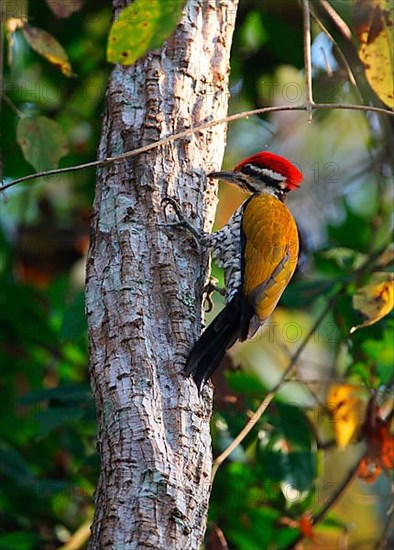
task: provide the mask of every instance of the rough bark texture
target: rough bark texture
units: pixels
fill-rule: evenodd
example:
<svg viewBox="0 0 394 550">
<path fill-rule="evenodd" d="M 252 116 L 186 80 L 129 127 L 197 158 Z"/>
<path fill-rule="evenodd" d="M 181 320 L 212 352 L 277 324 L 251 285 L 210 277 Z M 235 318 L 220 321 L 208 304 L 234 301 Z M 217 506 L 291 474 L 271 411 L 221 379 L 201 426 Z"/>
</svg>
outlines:
<svg viewBox="0 0 394 550">
<path fill-rule="evenodd" d="M 186 214 L 198 229 L 211 230 L 216 200 L 216 187 L 206 181 L 205 171 L 220 168 L 225 145 L 225 126 L 218 126 L 138 157 L 111 165 L 99 171 L 92 217 L 92 235 L 87 270 L 87 312 L 89 329 L 92 383 L 98 418 L 98 447 L 101 457 L 101 473 L 95 496 L 95 512 L 89 549 L 161 548 L 198 549 L 203 539 L 210 490 L 211 446 L 209 427 L 212 394 L 209 388 L 200 400 L 193 382 L 181 374 L 190 346 L 201 332 L 201 292 L 207 276 L 208 257 L 183 230 L 165 228 L 161 199 L 166 195 L 177 197 Z M 115 67 L 110 79 L 99 154 L 100 158 L 121 153 L 158 140 L 163 137 L 226 115 L 230 48 L 238 0 L 189 0 L 175 35 L 160 50 L 149 54 L 132 67 Z M 128 3 L 114 0 L 116 11 Z"/>
</svg>

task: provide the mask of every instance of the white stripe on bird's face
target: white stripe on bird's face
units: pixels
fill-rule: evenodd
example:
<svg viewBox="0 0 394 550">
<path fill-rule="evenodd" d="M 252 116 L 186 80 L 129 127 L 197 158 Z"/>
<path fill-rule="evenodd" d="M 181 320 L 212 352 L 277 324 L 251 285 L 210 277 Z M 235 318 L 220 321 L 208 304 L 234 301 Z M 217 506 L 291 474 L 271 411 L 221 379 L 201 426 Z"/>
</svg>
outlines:
<svg viewBox="0 0 394 550">
<path fill-rule="evenodd" d="M 264 178 L 264 177 L 278 181 L 284 181 L 285 179 L 284 175 L 278 172 L 276 172 L 268 168 L 258 166 L 254 164 L 246 164 L 241 170 L 252 175 L 256 175 L 257 177 Z"/>
</svg>

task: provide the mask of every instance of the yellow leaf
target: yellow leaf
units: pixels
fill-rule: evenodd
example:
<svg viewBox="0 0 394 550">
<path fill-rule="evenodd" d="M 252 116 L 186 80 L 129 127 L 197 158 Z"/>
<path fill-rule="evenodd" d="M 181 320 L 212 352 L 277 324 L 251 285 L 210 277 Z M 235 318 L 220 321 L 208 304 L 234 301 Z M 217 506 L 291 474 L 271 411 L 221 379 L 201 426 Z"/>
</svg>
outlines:
<svg viewBox="0 0 394 550">
<path fill-rule="evenodd" d="M 27 24 L 22 27 L 23 34 L 32 49 L 45 58 L 51 63 L 60 68 L 63 74 L 68 77 L 74 76 L 68 58 L 67 54 L 59 42 L 51 35 L 45 31 Z"/>
<path fill-rule="evenodd" d="M 351 328 L 350 333 L 360 328 L 372 325 L 390 313 L 393 308 L 394 302 L 394 274 L 390 272 L 377 272 L 372 275 L 370 283 L 357 291 L 353 298 L 353 307 L 363 313 L 366 318 L 364 322 Z"/>
<path fill-rule="evenodd" d="M 6 32 L 10 34 L 14 33 L 17 29 L 24 28 L 22 27 L 26 24 L 26 20 L 19 18 L 10 18 L 6 20 L 5 24 Z"/>
<path fill-rule="evenodd" d="M 357 0 L 354 9 L 354 28 L 359 40 L 359 56 L 364 66 L 367 79 L 372 88 L 381 100 L 393 110 L 394 106 L 393 57 L 393 7 L 392 0 Z"/>
<path fill-rule="evenodd" d="M 327 409 L 331 412 L 334 423 L 334 431 L 337 444 L 340 449 L 346 447 L 356 434 L 361 426 L 365 415 L 366 401 L 360 396 L 360 391 L 350 384 L 338 384 L 330 387 L 327 398 Z"/>
</svg>

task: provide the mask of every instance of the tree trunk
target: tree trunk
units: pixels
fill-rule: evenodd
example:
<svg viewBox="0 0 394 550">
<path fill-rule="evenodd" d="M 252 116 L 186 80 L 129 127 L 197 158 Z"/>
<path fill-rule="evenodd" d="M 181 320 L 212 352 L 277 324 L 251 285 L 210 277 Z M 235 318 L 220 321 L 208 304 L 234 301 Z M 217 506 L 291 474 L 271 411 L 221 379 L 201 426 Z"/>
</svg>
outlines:
<svg viewBox="0 0 394 550">
<path fill-rule="evenodd" d="M 193 382 L 181 373 L 190 348 L 201 332 L 201 295 L 208 271 L 208 256 L 182 229 L 165 227 L 161 198 L 168 195 L 178 199 L 186 215 L 198 229 L 211 230 L 216 202 L 216 186 L 206 180 L 205 171 L 220 168 L 224 150 L 226 126 L 220 125 L 136 157 L 110 165 L 98 171 L 91 230 L 91 244 L 87 267 L 86 309 L 88 318 L 91 378 L 98 419 L 98 447 L 101 459 L 101 472 L 95 496 L 95 512 L 89 548 L 161 548 L 198 549 L 203 540 L 210 491 L 211 447 L 209 428 L 212 392 L 208 389 L 200 399 Z M 189 0 L 175 34 L 161 49 L 150 53 L 132 67 L 115 66 L 110 78 L 99 153 L 100 158 L 115 155 L 156 141 L 167 136 L 227 114 L 229 55 L 238 0 Z M 113 0 L 116 12 L 128 2 Z"/>
</svg>

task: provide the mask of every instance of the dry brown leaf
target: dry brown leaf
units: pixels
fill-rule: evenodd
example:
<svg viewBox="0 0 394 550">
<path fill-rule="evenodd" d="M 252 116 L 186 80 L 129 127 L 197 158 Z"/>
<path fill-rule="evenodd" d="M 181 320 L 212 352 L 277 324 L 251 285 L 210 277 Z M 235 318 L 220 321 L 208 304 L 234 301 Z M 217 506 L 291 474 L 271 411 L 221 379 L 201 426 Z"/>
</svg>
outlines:
<svg viewBox="0 0 394 550">
<path fill-rule="evenodd" d="M 362 312 L 366 319 L 364 322 L 351 328 L 350 333 L 354 332 L 360 328 L 372 325 L 388 314 L 393 309 L 394 297 L 394 274 L 390 272 L 375 272 L 372 276 L 369 284 L 359 289 L 353 297 L 353 307 Z"/>
<path fill-rule="evenodd" d="M 45 31 L 27 24 L 22 27 L 23 34 L 31 47 L 35 51 L 45 58 L 51 63 L 60 68 L 63 74 L 68 77 L 74 76 L 71 67 L 67 54 L 59 42 L 51 35 Z"/>
</svg>

